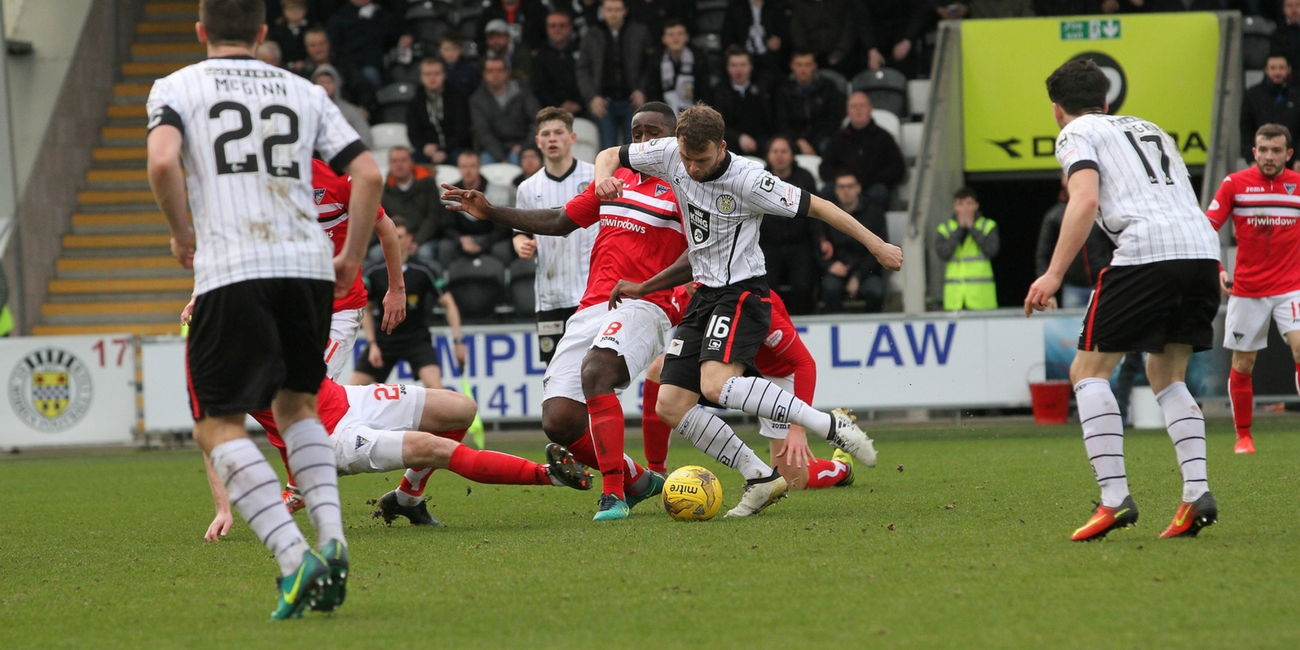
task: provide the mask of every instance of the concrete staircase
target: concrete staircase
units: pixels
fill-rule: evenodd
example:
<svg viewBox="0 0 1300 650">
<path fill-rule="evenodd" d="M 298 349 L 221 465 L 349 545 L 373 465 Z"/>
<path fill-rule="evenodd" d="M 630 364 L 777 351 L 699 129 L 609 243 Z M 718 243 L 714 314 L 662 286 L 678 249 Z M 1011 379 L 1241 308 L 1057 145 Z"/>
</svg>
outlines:
<svg viewBox="0 0 1300 650">
<path fill-rule="evenodd" d="M 205 57 L 206 50 L 194 37 L 199 2 L 152 2 L 147 3 L 132 46 L 130 61 L 122 64 L 112 103 L 107 108 L 108 125 L 103 128 L 71 222 L 71 232 L 64 236 L 55 278 L 49 282 L 47 302 L 41 306 L 40 322 L 31 331 L 35 335 L 123 333 L 146 335 L 179 334 L 179 314 L 193 289 L 193 275 L 171 258 L 167 225 L 153 198 L 146 175 L 146 100 L 153 81 Z"/>
</svg>

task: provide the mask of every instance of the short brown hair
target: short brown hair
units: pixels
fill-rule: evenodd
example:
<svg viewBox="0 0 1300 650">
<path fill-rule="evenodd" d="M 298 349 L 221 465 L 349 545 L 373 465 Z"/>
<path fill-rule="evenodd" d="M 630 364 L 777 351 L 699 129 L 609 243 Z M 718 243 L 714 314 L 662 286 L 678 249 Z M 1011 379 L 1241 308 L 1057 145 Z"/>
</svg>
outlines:
<svg viewBox="0 0 1300 650">
<path fill-rule="evenodd" d="M 391 214 L 388 215 L 394 226 L 394 228 L 402 228 L 407 230 L 408 234 L 412 232 L 406 219 L 398 215 Z"/>
<path fill-rule="evenodd" d="M 1290 131 L 1286 126 L 1274 123 L 1269 123 L 1259 127 L 1255 134 L 1256 139 L 1261 138 L 1270 139 L 1284 136 L 1287 150 L 1292 148 L 1292 136 Z"/>
<path fill-rule="evenodd" d="M 1109 81 L 1104 73 L 1092 59 L 1083 58 L 1070 61 L 1062 65 L 1050 75 L 1046 82 L 1049 98 L 1066 113 L 1073 116 L 1078 116 L 1090 111 L 1104 111 L 1109 85 Z"/>
<path fill-rule="evenodd" d="M 724 55 L 725 59 L 729 61 L 731 58 L 736 57 L 743 56 L 752 63 L 752 56 L 748 51 L 739 45 L 731 45 L 725 50 Z"/>
<path fill-rule="evenodd" d="M 706 149 L 709 143 L 721 143 L 725 136 L 725 123 L 721 115 L 714 109 L 704 104 L 697 104 L 684 110 L 677 119 L 676 135 L 681 141 L 681 145 L 689 150 L 698 151 Z"/>
<path fill-rule="evenodd" d="M 216 44 L 230 43 L 247 44 L 251 45 L 256 41 L 257 33 L 265 23 L 266 11 L 264 0 L 202 0 L 200 7 L 200 20 L 207 34 L 209 42 Z"/>
<path fill-rule="evenodd" d="M 535 124 L 539 130 L 545 122 L 554 121 L 562 121 L 571 133 L 573 128 L 574 117 L 569 111 L 556 107 L 546 107 L 537 112 Z"/>
</svg>

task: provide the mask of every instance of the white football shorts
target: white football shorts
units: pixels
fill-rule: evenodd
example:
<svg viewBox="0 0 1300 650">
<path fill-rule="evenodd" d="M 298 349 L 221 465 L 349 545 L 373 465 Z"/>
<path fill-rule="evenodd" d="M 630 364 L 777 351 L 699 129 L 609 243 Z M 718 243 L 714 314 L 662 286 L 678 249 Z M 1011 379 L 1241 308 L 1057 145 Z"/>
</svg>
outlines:
<svg viewBox="0 0 1300 650">
<path fill-rule="evenodd" d="M 426 389 L 416 386 L 393 384 L 377 384 L 361 386 L 345 386 L 350 408 L 336 426 L 331 439 L 335 450 L 337 471 L 341 475 L 392 471 L 405 468 L 402 456 L 402 443 L 405 431 L 418 431 L 426 399 Z"/>
<path fill-rule="evenodd" d="M 1258 298 L 1241 298 L 1233 295 L 1229 298 L 1225 323 L 1224 347 L 1231 350 L 1248 352 L 1264 349 L 1267 345 L 1267 330 L 1270 314 L 1280 333 L 1284 335 L 1300 328 L 1300 292 L 1292 292 L 1283 295 Z"/>
<path fill-rule="evenodd" d="M 618 308 L 609 311 L 603 304 L 594 305 L 577 312 L 568 320 L 564 334 L 560 341 L 543 377 L 543 402 L 557 396 L 585 403 L 581 377 L 582 362 L 588 350 L 599 347 L 612 350 L 624 358 L 630 377 L 634 378 L 641 374 L 664 349 L 672 326 L 662 308 L 648 301 L 624 299 Z M 624 385 L 617 388 L 619 393 L 628 386 Z"/>
<path fill-rule="evenodd" d="M 363 311 L 359 309 L 351 309 L 332 313 L 330 331 L 330 338 L 324 356 L 327 367 L 327 376 L 337 382 L 342 383 L 341 376 L 353 352 L 360 327 Z"/>
<path fill-rule="evenodd" d="M 776 422 L 765 418 L 759 418 L 760 426 L 760 434 L 766 438 L 783 440 L 787 437 L 790 427 L 789 423 Z M 794 394 L 794 374 L 783 377 L 779 377 L 765 376 L 764 378 L 788 393 Z"/>
</svg>

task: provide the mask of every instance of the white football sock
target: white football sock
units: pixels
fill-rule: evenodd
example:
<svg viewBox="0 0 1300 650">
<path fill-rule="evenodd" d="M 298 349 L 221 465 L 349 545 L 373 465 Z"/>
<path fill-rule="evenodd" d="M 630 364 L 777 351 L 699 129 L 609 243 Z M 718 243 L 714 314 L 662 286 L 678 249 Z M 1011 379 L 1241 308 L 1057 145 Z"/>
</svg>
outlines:
<svg viewBox="0 0 1300 650">
<path fill-rule="evenodd" d="M 340 502 L 337 481 L 336 458 L 329 437 L 319 419 L 303 419 L 282 430 L 282 437 L 286 445 L 290 468 L 300 489 L 313 525 L 318 533 L 318 546 L 332 539 L 344 541 Z"/>
<path fill-rule="evenodd" d="M 683 418 L 675 430 L 682 434 L 698 449 L 738 471 L 747 479 L 758 479 L 771 475 L 772 469 L 757 456 L 734 432 L 724 421 L 699 406 L 694 406 Z"/>
<path fill-rule="evenodd" d="M 1203 414 L 1184 382 L 1174 382 L 1156 396 L 1163 412 L 1169 436 L 1173 442 L 1183 478 L 1183 502 L 1193 502 L 1208 490 L 1205 427 Z"/>
<path fill-rule="evenodd" d="M 1074 388 L 1085 446 L 1097 481 L 1101 488 L 1102 506 L 1118 507 L 1129 494 L 1123 452 L 1123 423 L 1116 400 L 1107 379 L 1089 378 L 1077 383 Z"/>
<path fill-rule="evenodd" d="M 238 511 L 258 538 L 274 555 L 279 564 L 282 575 L 288 575 L 295 571 L 310 548 L 281 499 L 279 479 L 265 457 L 251 440 L 245 437 L 222 443 L 213 448 L 209 455 L 213 467 L 225 486 L 232 507 Z"/>
<path fill-rule="evenodd" d="M 831 414 L 820 412 L 763 377 L 738 377 L 729 378 L 721 390 L 719 403 L 726 407 L 778 422 L 789 422 L 801 425 L 807 430 L 829 440 L 834 426 L 834 419 Z"/>
</svg>

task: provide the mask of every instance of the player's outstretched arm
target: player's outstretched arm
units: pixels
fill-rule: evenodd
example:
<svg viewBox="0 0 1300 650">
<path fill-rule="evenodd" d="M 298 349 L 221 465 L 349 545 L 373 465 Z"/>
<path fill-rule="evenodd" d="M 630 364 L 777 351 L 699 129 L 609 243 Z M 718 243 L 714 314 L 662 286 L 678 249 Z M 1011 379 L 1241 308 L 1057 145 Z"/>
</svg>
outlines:
<svg viewBox="0 0 1300 650">
<path fill-rule="evenodd" d="M 579 228 L 578 224 L 569 218 L 562 209 L 545 209 L 525 210 L 496 206 L 490 203 L 480 191 L 457 188 L 451 185 L 443 184 L 444 193 L 442 200 L 452 202 L 445 206 L 448 210 L 468 213 L 476 218 L 504 225 L 514 229 L 539 235 L 564 236 Z"/>
<path fill-rule="evenodd" d="M 205 451 L 204 460 L 211 493 L 213 498 L 215 513 L 214 519 L 206 531 L 204 539 L 209 542 L 215 541 L 227 535 L 233 522 L 227 491 L 223 483 L 216 473 L 210 461 L 209 455 Z"/>
<path fill-rule="evenodd" d="M 375 223 L 375 233 L 379 240 L 385 261 L 388 278 L 388 289 L 382 301 L 384 310 L 382 324 L 384 331 L 391 334 L 394 328 L 406 319 L 406 296 L 400 248 L 394 223 L 386 215 Z"/>
<path fill-rule="evenodd" d="M 622 297 L 639 298 L 659 291 L 671 289 L 693 279 L 692 270 L 687 252 L 683 252 L 675 262 L 651 278 L 641 283 L 636 283 L 621 279 L 612 289 L 609 304 L 609 309 L 615 309 L 619 304 Z"/>
<path fill-rule="evenodd" d="M 593 183 L 601 188 L 601 182 L 612 177 L 614 173 L 621 165 L 619 152 L 621 147 L 613 147 L 600 151 L 594 163 L 595 170 Z M 598 191 L 599 198 L 606 199 L 618 198 L 621 194 L 621 182 L 618 187 L 619 193 L 613 196 L 602 194 Z"/>
<path fill-rule="evenodd" d="M 352 191 L 349 206 L 349 215 L 378 215 L 383 179 L 378 167 L 369 151 L 364 151 L 347 164 L 346 173 L 351 176 Z M 347 294 L 359 270 L 366 253 L 375 222 L 369 218 L 350 220 L 348 231 L 343 250 L 335 259 L 335 298 L 341 297 Z"/>
<path fill-rule="evenodd" d="M 180 130 L 168 124 L 163 124 L 154 128 L 147 137 L 148 177 L 155 198 L 168 223 L 171 235 L 171 246 L 172 254 L 184 268 L 192 269 L 195 239 L 193 228 L 189 218 L 184 173 L 181 164 L 180 154 L 183 141 L 183 137 Z"/>
<path fill-rule="evenodd" d="M 462 366 L 467 362 L 467 349 L 461 327 L 461 319 L 457 305 L 452 294 L 448 292 L 439 297 L 439 302 L 446 311 L 446 317 L 453 336 L 454 347 L 457 363 Z"/>
<path fill-rule="evenodd" d="M 1032 284 L 1025 300 L 1024 309 L 1027 317 L 1035 310 L 1041 311 L 1049 308 L 1061 284 L 1066 271 L 1084 244 L 1091 231 L 1099 203 L 1099 175 L 1097 170 L 1084 168 L 1070 175 L 1067 188 L 1069 199 L 1061 223 L 1059 236 L 1047 271 Z"/>
<path fill-rule="evenodd" d="M 809 216 L 816 218 L 849 235 L 864 245 L 887 270 L 900 271 L 903 258 L 901 248 L 886 242 L 869 230 L 850 215 L 832 203 L 814 195 L 810 195 Z"/>
</svg>

